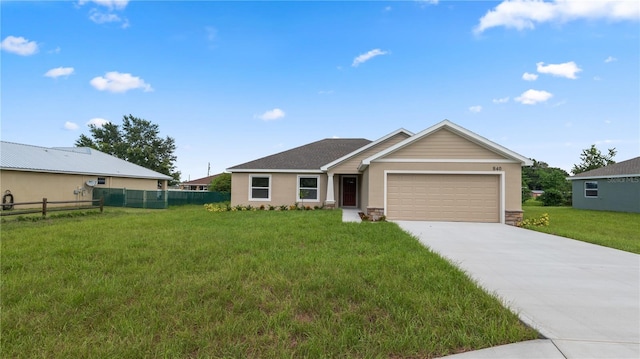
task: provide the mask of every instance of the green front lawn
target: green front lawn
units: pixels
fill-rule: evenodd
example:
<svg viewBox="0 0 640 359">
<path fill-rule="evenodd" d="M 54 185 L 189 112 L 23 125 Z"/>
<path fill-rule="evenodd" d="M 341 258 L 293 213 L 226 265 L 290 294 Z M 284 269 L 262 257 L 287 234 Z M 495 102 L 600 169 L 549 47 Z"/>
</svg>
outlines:
<svg viewBox="0 0 640 359">
<path fill-rule="evenodd" d="M 551 207 L 531 206 L 523 205 L 524 219 L 540 217 L 544 213 L 549 213 L 549 226 L 530 228 L 539 231 L 562 236 L 630 252 L 640 254 L 640 213 L 630 213 L 586 210 L 575 209 L 570 207 Z"/>
<path fill-rule="evenodd" d="M 99 358 L 216 357 L 247 358 L 314 357 L 397 358 L 432 357 L 536 338 L 536 332 L 523 325 L 514 314 L 501 306 L 500 302 L 477 287 L 460 271 L 428 250 L 392 223 L 341 223 L 341 211 L 241 212 L 209 213 L 199 206 L 135 212 L 109 209 L 102 215 L 27 222 L 6 221 L 2 226 L 2 294 L 1 356 L 8 358 Z"/>
</svg>

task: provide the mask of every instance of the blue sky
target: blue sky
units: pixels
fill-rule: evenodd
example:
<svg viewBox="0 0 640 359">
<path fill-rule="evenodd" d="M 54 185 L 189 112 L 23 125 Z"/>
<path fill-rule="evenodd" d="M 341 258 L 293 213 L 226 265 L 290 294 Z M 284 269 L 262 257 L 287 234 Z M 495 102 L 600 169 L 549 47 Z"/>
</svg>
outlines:
<svg viewBox="0 0 640 359">
<path fill-rule="evenodd" d="M 1 140 L 49 147 L 72 146 L 81 133 L 88 134 L 88 123 L 120 122 L 128 114 L 158 123 L 162 136 L 172 136 L 177 143 L 177 167 L 185 181 L 206 176 L 209 162 L 212 174 L 244 162 L 328 137 L 377 139 L 401 127 L 417 133 L 445 118 L 523 155 L 569 171 L 583 150 L 594 143 L 603 152 L 615 146 L 617 162 L 640 155 L 640 4 L 636 1 L 380 1 L 274 2 L 152 1 L 101 0 L 97 1 L 1 1 Z"/>
</svg>

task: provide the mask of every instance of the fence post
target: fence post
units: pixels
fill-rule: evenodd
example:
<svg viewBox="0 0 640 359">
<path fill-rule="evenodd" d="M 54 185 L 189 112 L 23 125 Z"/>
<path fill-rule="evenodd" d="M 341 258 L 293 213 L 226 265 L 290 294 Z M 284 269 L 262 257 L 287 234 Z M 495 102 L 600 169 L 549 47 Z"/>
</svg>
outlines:
<svg viewBox="0 0 640 359">
<path fill-rule="evenodd" d="M 104 197 L 103 195 L 100 199 L 100 213 L 103 213 L 104 201 Z"/>
<path fill-rule="evenodd" d="M 42 211 L 42 216 L 45 217 L 46 217 L 47 211 L 47 198 L 43 198 Z"/>
</svg>

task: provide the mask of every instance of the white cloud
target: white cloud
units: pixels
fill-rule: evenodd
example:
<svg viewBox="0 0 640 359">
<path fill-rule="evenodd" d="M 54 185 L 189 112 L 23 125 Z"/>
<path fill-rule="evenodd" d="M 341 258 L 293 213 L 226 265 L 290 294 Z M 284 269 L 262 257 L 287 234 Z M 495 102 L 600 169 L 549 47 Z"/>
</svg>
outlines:
<svg viewBox="0 0 640 359">
<path fill-rule="evenodd" d="M 217 36 L 217 29 L 213 27 L 210 26 L 206 26 L 205 29 L 207 36 L 207 40 L 211 42 L 215 40 Z"/>
<path fill-rule="evenodd" d="M 46 77 L 56 78 L 62 76 L 67 76 L 71 75 L 74 71 L 74 67 L 59 67 L 57 68 L 51 69 L 44 74 L 45 78 Z"/>
<path fill-rule="evenodd" d="M 148 92 L 153 91 L 153 88 L 142 79 L 134 76 L 128 73 L 121 73 L 115 71 L 111 72 L 106 72 L 105 77 L 99 76 L 94 78 L 89 82 L 93 87 L 101 91 L 107 91 L 119 93 L 138 88 L 143 89 L 144 92 Z"/>
<path fill-rule="evenodd" d="M 489 28 L 502 26 L 519 30 L 535 28 L 535 25 L 547 22 L 556 22 L 561 23 L 579 19 L 605 19 L 611 21 L 640 20 L 640 2 L 633 0 L 628 1 L 610 0 L 587 1 L 583 0 L 554 0 L 549 2 L 536 0 L 505 0 L 480 18 L 479 23 L 474 29 L 475 34 L 481 33 Z"/>
<path fill-rule="evenodd" d="M 538 77 L 538 75 L 536 74 L 534 74 L 526 72 L 522 75 L 522 79 L 526 81 L 535 81 Z"/>
<path fill-rule="evenodd" d="M 482 106 L 478 105 L 473 106 L 469 107 L 469 111 L 474 113 L 478 113 L 482 111 Z"/>
<path fill-rule="evenodd" d="M 518 97 L 514 100 L 523 104 L 532 105 L 536 104 L 540 102 L 544 102 L 551 98 L 553 95 L 546 91 L 529 89 L 523 93 Z"/>
<path fill-rule="evenodd" d="M 617 58 L 610 56 L 608 58 L 603 61 L 606 63 L 608 63 L 617 61 Z"/>
<path fill-rule="evenodd" d="M 91 11 L 90 9 L 90 14 L 89 19 L 95 23 L 100 24 L 114 22 L 120 22 L 124 21 L 116 14 L 112 13 L 105 13 L 101 12 L 96 9 L 92 9 Z"/>
<path fill-rule="evenodd" d="M 496 104 L 501 104 L 506 103 L 511 99 L 508 97 L 503 97 L 505 98 L 493 99 L 492 102 Z"/>
<path fill-rule="evenodd" d="M 88 126 L 93 125 L 97 127 L 102 127 L 104 124 L 109 123 L 111 122 L 107 120 L 102 118 L 92 118 L 85 124 Z"/>
<path fill-rule="evenodd" d="M 576 79 L 576 73 L 583 71 L 581 70 L 574 61 L 558 64 L 550 64 L 545 66 L 543 62 L 537 62 L 537 70 L 539 73 L 550 74 L 557 77 L 563 77 L 571 79 Z"/>
<path fill-rule="evenodd" d="M 352 66 L 356 67 L 365 62 L 377 56 L 389 54 L 388 53 L 387 51 L 383 51 L 379 49 L 374 49 L 367 52 L 356 57 L 353 61 Z"/>
<path fill-rule="evenodd" d="M 23 56 L 27 56 L 32 55 L 38 52 L 38 44 L 34 41 L 30 41 L 22 37 L 8 36 L 0 43 L 0 47 L 4 50 L 8 52 L 17 54 Z"/>
<path fill-rule="evenodd" d="M 101 6 L 106 7 L 111 10 L 120 10 L 124 9 L 127 5 L 129 1 L 130 0 L 79 0 L 78 4 L 83 5 L 87 3 L 94 3 Z"/>
<path fill-rule="evenodd" d="M 270 121 L 279 119 L 285 117 L 285 112 L 278 108 L 274 108 L 276 109 L 269 110 L 260 115 L 253 116 L 256 118 L 260 119 L 264 121 Z"/>
<path fill-rule="evenodd" d="M 77 130 L 79 127 L 76 123 L 72 122 L 66 121 L 64 125 L 64 127 L 65 129 L 73 131 L 73 130 Z"/>
</svg>

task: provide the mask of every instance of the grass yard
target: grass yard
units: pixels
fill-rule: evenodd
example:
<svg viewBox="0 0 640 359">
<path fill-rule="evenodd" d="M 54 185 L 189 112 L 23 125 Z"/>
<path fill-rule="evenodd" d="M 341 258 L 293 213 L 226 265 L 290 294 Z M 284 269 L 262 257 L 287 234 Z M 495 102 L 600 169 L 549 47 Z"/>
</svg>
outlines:
<svg viewBox="0 0 640 359">
<path fill-rule="evenodd" d="M 537 333 L 524 325 L 494 298 L 485 293 L 449 263 L 430 252 L 392 223 L 341 223 L 341 211 L 241 212 L 210 213 L 197 205 L 166 210 L 126 211 L 108 208 L 103 215 L 25 222 L 8 221 L 2 224 L 2 315 L 0 356 L 7 358 L 156 358 L 160 357 L 243 358 L 293 357 L 364 358 L 426 358 L 537 338 Z"/>
<path fill-rule="evenodd" d="M 530 229 L 558 235 L 600 245 L 640 254 L 640 213 L 629 213 L 575 209 L 571 207 L 552 207 L 532 206 L 524 205 L 524 219 L 540 217 L 544 213 L 549 213 L 549 226 L 543 227 L 534 227 Z"/>
</svg>

